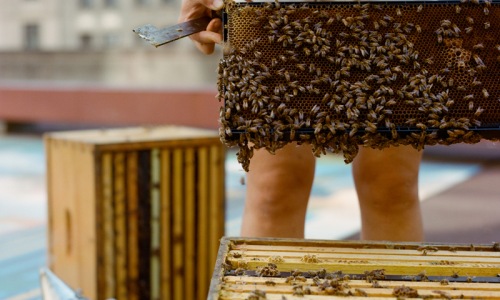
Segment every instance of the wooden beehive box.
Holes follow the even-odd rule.
[[[205,299],[207,292],[220,238],[224,229],[224,149],[215,131],[172,126],[102,130],[90,130],[53,133],[46,135],[49,229],[49,266],[56,274],[73,288],[82,289],[83,295],[91,299]]]
[[[352,297],[371,297],[380,299],[393,298],[433,298],[500,299],[500,247],[498,243],[487,245],[458,245],[366,242],[270,239],[223,238],[219,250],[216,267],[212,280],[208,299],[247,299],[251,300],[266,299],[326,299]]]

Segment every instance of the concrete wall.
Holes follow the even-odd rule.
[[[89,85],[164,88],[182,88],[186,89],[204,87],[215,87],[217,76],[216,71],[220,56],[219,52],[211,56],[200,55],[189,40],[183,40],[158,48],[149,47],[132,50],[98,51],[62,51],[12,52],[0,52],[0,83],[6,84],[11,82],[34,81],[48,82],[60,85],[76,83]],[[185,51],[180,43],[188,44]]]
[[[61,36],[59,34],[59,29],[61,25],[59,18],[56,16],[60,16],[60,8],[57,4],[57,0],[28,0],[24,1],[14,0],[2,0],[0,12],[0,37],[0,50],[10,51],[21,50],[25,49],[25,26],[29,24],[36,24],[39,28],[39,43],[40,49],[49,50],[61,49],[63,45]]]

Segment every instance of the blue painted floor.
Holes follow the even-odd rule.
[[[46,199],[44,151],[42,140],[38,137],[22,137],[0,136],[0,299],[7,299],[16,295],[23,295],[15,299],[41,299],[38,282],[38,271],[41,267],[46,265],[46,254],[47,250],[46,241],[46,214],[47,210]]]
[[[0,299],[7,299],[23,293],[22,299],[41,299],[39,290],[37,291],[39,287],[38,272],[40,268],[46,265],[47,250],[46,243],[46,230],[45,226],[39,226],[32,228],[13,232],[0,236],[0,245],[2,245],[2,253],[0,253]]]
[[[45,167],[43,141],[38,137],[0,136],[0,299],[40,299],[38,271],[46,262],[46,210]],[[359,230],[359,214],[353,184],[350,165],[345,165],[340,156],[328,155],[318,160],[315,180],[307,217],[306,238],[343,239]],[[449,188],[477,173],[480,169],[479,164],[424,162],[421,167],[420,182],[420,193],[424,201],[433,195]],[[229,152],[226,163],[227,177],[227,205],[226,236],[238,236],[241,221],[240,217],[243,207],[244,195],[246,186],[241,184],[240,180],[245,174],[237,163],[233,152]]]

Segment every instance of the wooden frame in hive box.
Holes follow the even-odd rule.
[[[431,298],[450,299],[500,299],[500,244],[450,244],[395,242],[340,241],[260,238],[222,238],[208,298],[210,300],[263,299],[344,299],[348,298],[363,299],[367,297],[379,299],[414,298],[427,299]]]

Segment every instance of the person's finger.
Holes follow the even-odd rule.
[[[204,31],[197,33],[190,36],[193,41],[200,43],[207,44],[211,43],[212,44],[216,44],[214,43],[220,44],[222,40],[222,36],[218,33],[213,32],[209,31]]]
[[[197,48],[202,52],[206,54],[210,54],[214,52],[215,43],[222,43],[222,23],[220,19],[214,18],[207,26],[206,30],[190,36],[190,38],[194,41]],[[182,22],[204,16],[211,16],[211,10],[219,9],[223,7],[223,0],[183,0],[182,2],[181,13],[179,17],[179,21]]]
[[[213,10],[219,10],[223,8],[223,0],[183,0],[181,6],[181,11],[178,20],[179,22],[183,22],[204,16],[211,16]]]
[[[212,10],[218,10],[222,9],[224,4],[223,1],[224,0],[199,0],[204,6],[211,9]]]
[[[205,54],[209,54],[213,53],[215,44],[220,44],[222,41],[222,37],[221,33],[222,27],[222,23],[220,19],[214,19],[207,25],[207,30],[196,34],[191,35],[191,38],[195,43],[198,49]]]
[[[212,54],[214,51],[215,44],[213,43],[206,44],[197,42],[195,44],[198,49],[203,53],[209,55],[207,54]]]
[[[192,35],[190,36],[193,41],[203,43],[221,43],[222,39],[222,34],[221,36],[222,28],[222,21],[219,19],[212,19],[208,25],[207,26],[206,30]]]
[[[218,18],[215,18],[211,20],[207,27],[207,31],[209,31],[221,34],[222,32],[222,20]]]

